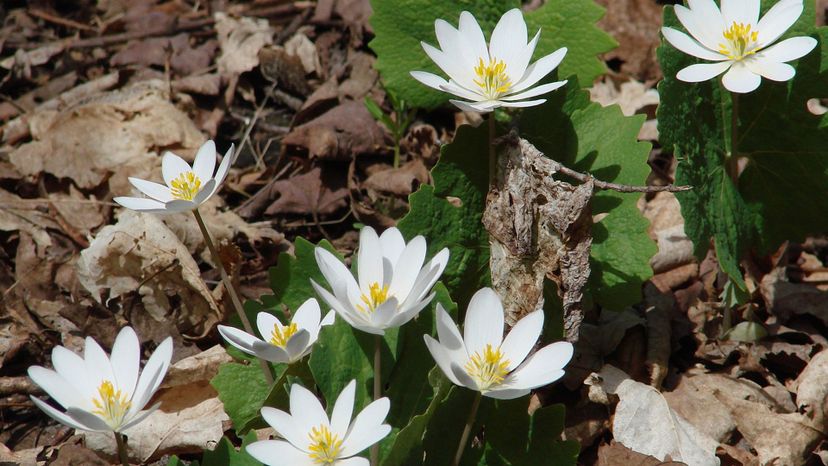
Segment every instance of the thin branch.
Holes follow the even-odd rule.
[[[593,182],[595,188],[606,190],[612,190],[624,193],[646,193],[669,192],[682,192],[692,190],[693,186],[676,186],[671,184],[664,186],[638,186],[621,184],[603,181],[597,179],[590,174],[582,173],[569,168],[550,158],[546,157],[533,145],[524,139],[518,137],[516,133],[513,132],[497,140],[497,143],[504,143],[519,144],[523,153],[532,153],[543,157],[543,161],[548,161],[549,172],[558,172],[584,183],[590,180]]]

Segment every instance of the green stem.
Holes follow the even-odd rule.
[[[117,444],[118,456],[122,466],[130,466],[127,453],[127,448],[125,436],[121,433],[117,432],[114,432],[115,439]]]
[[[738,165],[738,152],[739,130],[738,122],[739,112],[739,94],[735,93],[731,93],[731,122],[730,153],[728,159],[728,165],[727,169],[734,186],[738,187],[739,168]]]
[[[242,304],[234,286],[227,273],[220,256],[213,242],[210,234],[197,208],[192,211],[216,266],[220,272],[221,278],[225,288],[230,296],[233,305],[241,321],[246,332],[252,335],[255,335],[249,320],[244,312]],[[261,359],[257,358],[259,362],[266,381],[269,385],[273,385],[274,379],[267,362]]]
[[[460,462],[467,443],[468,443],[472,428],[474,424],[479,406],[482,398],[482,393],[477,392],[468,417],[453,461],[451,466],[458,466]]]
[[[495,112],[493,111],[488,114],[488,127],[489,167],[489,182],[490,186],[494,186],[496,181],[497,155],[494,141],[496,134],[496,129]]]
[[[383,337],[379,335],[375,335],[374,368],[373,391],[373,399],[377,400],[382,396],[381,371],[381,354]],[[377,466],[379,458],[379,444],[375,443],[370,450],[370,462],[371,466]]]

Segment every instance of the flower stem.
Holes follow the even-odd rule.
[[[488,114],[488,128],[489,166],[489,185],[494,187],[496,179],[496,174],[497,158],[496,149],[494,141],[496,134],[496,129],[495,112],[493,111]]]
[[[127,453],[127,448],[125,436],[121,433],[117,432],[114,432],[115,439],[117,444],[118,456],[122,466],[130,466]]]
[[[373,399],[376,400],[380,398],[382,394],[381,373],[381,357],[382,343],[383,339],[381,335],[375,335],[374,368],[373,391]],[[377,466],[379,458],[379,444],[375,443],[370,450],[370,462],[371,466]]]
[[[453,461],[451,466],[459,466],[465,447],[468,442],[482,397],[482,393],[477,392],[468,417]]]
[[[730,153],[728,159],[728,163],[727,170],[734,185],[734,186],[738,187],[739,168],[738,165],[738,152],[739,130],[738,124],[739,108],[739,93],[731,93],[731,126],[730,149]]]
[[[245,313],[237,292],[228,275],[218,252],[213,242],[210,234],[197,208],[192,211],[216,266],[220,273],[222,281],[231,299],[231,301],[240,319],[246,332],[254,336],[254,333],[251,324]],[[260,364],[265,379],[269,386],[273,384],[274,379],[267,362],[257,358]]]

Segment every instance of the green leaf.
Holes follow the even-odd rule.
[[[240,451],[237,451],[231,441],[224,436],[213,451],[204,451],[202,462],[203,466],[261,466],[262,464],[253,458],[245,451],[245,447],[251,443],[257,441],[256,432],[249,432],[243,439]]]
[[[486,451],[486,464],[500,464],[514,466],[533,466],[538,464],[538,458],[543,458],[543,463],[559,466],[575,465],[579,454],[579,445],[577,441],[564,441],[560,439],[564,426],[565,409],[563,405],[553,405],[538,409],[530,416],[527,411],[528,399],[524,397],[512,400],[498,400],[495,404],[495,408],[490,412],[486,426],[486,440],[492,447]]]
[[[246,425],[259,416],[259,412],[269,392],[270,388],[265,380],[260,367],[254,360],[251,364],[227,363],[221,365],[216,376],[209,382],[216,390],[225,410],[239,433],[243,432]],[[278,365],[277,370],[277,377],[285,370],[285,365]]]
[[[546,155],[578,171],[591,174],[602,181],[633,185],[644,185],[650,170],[647,161],[651,144],[638,141],[637,136],[645,117],[641,115],[625,117],[618,106],[603,107],[599,104],[590,102],[588,93],[579,89],[577,82],[570,82],[566,87],[550,95],[547,103],[527,110],[522,114],[520,124],[521,134]],[[653,274],[648,262],[658,249],[646,233],[649,223],[636,207],[640,194],[604,190],[596,192],[591,205],[593,215],[606,214],[592,229],[591,272],[588,294],[606,307],[617,309],[639,302],[641,285]]]
[[[433,108],[448,101],[448,95],[426,87],[412,78],[408,72],[418,70],[443,74],[427,56],[420,45],[421,41],[432,44],[437,44],[434,29],[434,20],[441,18],[456,26],[461,12],[465,10],[472,12],[488,37],[503,13],[521,5],[517,0],[373,0],[371,24],[376,37],[369,44],[378,56],[376,65],[381,74],[385,87],[410,105],[416,107]],[[559,76],[576,75],[581,82],[590,83],[606,70],[597,56],[614,48],[615,42],[594,24],[603,15],[603,9],[590,0],[552,0],[537,10],[526,15],[531,35],[541,28],[541,38],[535,51],[535,60],[565,45],[569,50],[560,68]]]
[[[482,287],[490,285],[488,234],[482,224],[482,215],[485,205],[485,197],[488,190],[487,158],[488,150],[488,130],[485,124],[475,128],[464,124],[458,129],[453,142],[442,147],[440,160],[432,171],[434,186],[424,185],[409,198],[410,212],[398,223],[398,227],[407,238],[422,235],[427,239],[429,257],[445,247],[450,249],[450,259],[441,279],[461,308],[465,308],[472,294]]]
[[[168,461],[166,466],[187,466],[182,460],[175,455],[171,456]],[[197,461],[193,461],[188,464],[188,466],[199,466],[199,462]]]
[[[747,159],[747,165],[735,186],[726,170],[726,157],[731,147],[731,97],[717,79],[699,83],[684,83],[675,78],[677,71],[697,61],[665,43],[658,49],[658,57],[665,76],[659,87],[661,99],[658,114],[660,136],[665,147],[672,147],[678,160],[676,182],[695,186],[693,191],[678,194],[687,233],[694,243],[696,256],[702,258],[713,240],[721,267],[740,288],[744,288],[738,261],[752,250],[763,254],[787,240],[799,241],[809,234],[828,230],[828,216],[823,215],[828,207],[828,146],[824,143],[828,136],[828,116],[814,116],[806,110],[807,99],[828,97],[828,89],[824,84],[828,70],[828,49],[821,46],[794,64],[798,74],[786,84],[764,80],[757,91],[739,96],[737,142],[738,153]],[[805,12],[780,41],[792,36],[811,35],[824,44],[828,38],[828,29],[815,27],[815,2],[805,2]],[[672,7],[665,7],[664,24],[682,30]],[[763,13],[776,2],[765,0],[762,4]]]

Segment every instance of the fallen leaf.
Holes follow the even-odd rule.
[[[664,462],[669,456],[673,461],[681,461],[694,466],[720,465],[720,461],[714,454],[719,443],[703,433],[672,410],[663,396],[654,388],[633,380],[624,372],[610,365],[605,365],[600,372],[590,377],[587,382],[591,390],[597,388],[606,393],[617,395],[620,400],[615,409],[613,420],[612,431],[614,439],[636,452],[653,456]]]
[[[132,42],[111,57],[110,62],[114,66],[132,65],[155,66],[164,66],[169,65],[172,70],[180,75],[189,75],[208,68],[212,63],[218,44],[215,40],[209,40],[195,48],[191,46],[189,33],[181,33],[172,37],[154,37]]]
[[[617,442],[613,442],[609,444],[603,444],[598,447],[598,453],[597,466],[628,466],[632,465],[641,466],[676,466],[685,465],[685,463],[669,461],[663,461],[651,456],[646,455],[636,452]]]
[[[796,392],[796,405],[800,412],[812,420],[815,427],[824,431],[828,429],[828,413],[826,413],[828,398],[828,349],[825,349],[815,355],[796,380],[793,388]]]
[[[296,146],[307,150],[310,156],[328,159],[343,159],[348,160],[357,155],[377,152],[384,144],[384,134],[362,102],[347,101],[314,119],[295,128],[283,138],[282,144],[289,146]]]
[[[266,19],[243,17],[239,19],[232,18],[223,12],[216,12],[214,16],[215,20],[215,26],[221,51],[220,56],[217,61],[220,74],[224,76],[236,75],[254,69],[259,63],[258,52],[265,46],[273,43],[274,30]]]
[[[791,283],[785,277],[785,267],[780,267],[764,276],[759,287],[767,308],[770,313],[779,317],[782,322],[786,322],[792,315],[801,314],[809,314],[821,320],[824,324],[828,325],[828,292],[819,290],[814,284],[802,283]]]
[[[98,302],[104,303],[132,292],[137,291],[143,305],[147,312],[160,322],[170,321],[175,323],[181,333],[199,336],[209,331],[216,322],[222,320],[222,314],[210,291],[202,279],[198,266],[186,248],[172,231],[155,215],[122,210],[117,223],[100,230],[88,248],[82,251],[78,263],[78,277],[81,284]],[[173,309],[172,297],[181,304],[177,310]]]

